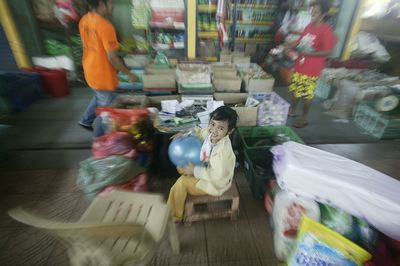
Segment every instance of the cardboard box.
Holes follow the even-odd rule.
[[[248,97],[248,93],[214,93],[214,99],[217,101],[225,101],[223,102],[227,105],[237,104],[241,104],[245,103]]]
[[[238,127],[245,126],[256,126],[257,122],[257,117],[258,107],[232,107],[237,113],[239,118],[237,124]]]
[[[176,72],[176,69],[174,68],[154,68],[151,66],[149,66],[145,68],[145,73],[148,74],[157,75],[161,74],[164,75],[168,75],[175,76]]]
[[[251,61],[251,57],[249,56],[236,56],[234,55],[232,59],[232,62],[236,64],[237,63],[250,63]]]
[[[213,99],[213,95],[182,95],[181,97],[182,101],[187,100],[192,100],[194,101],[194,105],[206,105],[208,101],[212,101]]]
[[[211,83],[211,69],[210,65],[202,64],[179,64],[176,71],[176,78],[178,83],[182,84]]]
[[[215,78],[213,82],[215,89],[215,91],[220,92],[240,92],[242,81],[240,78],[236,77],[232,77],[228,78]]]
[[[238,75],[236,70],[234,69],[219,69],[213,72],[214,79],[231,79],[238,78]]]
[[[214,96],[215,100],[224,101],[224,104],[228,106],[232,106],[232,107],[237,113],[239,117],[238,121],[237,126],[256,126],[257,120],[257,115],[258,107],[234,107],[234,105],[240,104],[244,105],[247,99],[248,95],[247,93],[215,93]]]
[[[271,92],[273,89],[274,84],[275,80],[273,77],[269,77],[271,78],[244,78],[244,87],[246,92],[250,92],[254,91],[259,92]]]
[[[220,55],[220,60],[218,61],[223,62],[231,63],[232,61],[232,54],[229,52],[221,52]]]
[[[181,96],[179,95],[164,95],[162,96],[149,96],[147,97],[148,101],[148,105],[151,106],[160,106],[162,100],[176,100],[180,102],[181,100]]]
[[[174,88],[176,87],[175,82],[175,75],[160,74],[156,75],[152,75],[146,74],[147,75],[143,75],[143,87],[146,88]]]

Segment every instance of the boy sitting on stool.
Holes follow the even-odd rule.
[[[195,129],[195,133],[203,142],[200,156],[201,160],[207,166],[196,166],[190,164],[178,170],[182,174],[172,187],[170,191],[167,203],[171,210],[176,222],[181,222],[183,218],[185,201],[188,193],[195,196],[204,195],[220,196],[231,187],[234,174],[236,159],[229,136],[235,129],[238,117],[236,111],[226,106],[221,106],[211,113],[208,128],[202,129]],[[171,139],[182,137],[185,133],[177,133]]]

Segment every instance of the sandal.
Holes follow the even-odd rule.
[[[299,120],[301,121],[297,121],[293,126],[293,127],[298,128],[303,128],[307,126],[308,124],[308,122],[306,121]]]

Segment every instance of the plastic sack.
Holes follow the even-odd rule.
[[[321,223],[331,229],[342,235],[350,240],[355,241],[356,235],[356,231],[354,230],[353,217],[344,211],[340,209],[332,207],[327,205],[322,204],[320,205],[321,217]]]
[[[135,147],[132,135],[128,133],[122,132],[110,132],[103,136],[95,138],[92,145],[92,154],[94,159],[102,159],[112,155],[122,155],[130,152]]]
[[[291,253],[295,244],[295,240],[301,219],[305,215],[309,216],[318,221],[320,217],[320,212],[318,204],[314,201],[299,197],[292,193],[285,191],[281,191],[276,194],[274,201],[273,214],[272,214],[274,229],[275,227],[274,236],[274,247],[277,258],[281,260],[286,260]]]
[[[359,163],[343,157],[311,147],[290,141],[280,145],[274,146],[271,150],[274,155],[273,168],[279,185],[282,189],[290,191],[304,197],[314,199],[321,203],[335,206],[356,217],[360,217],[366,220],[367,223],[389,236],[400,241],[400,203],[399,199],[400,191],[400,181]]]
[[[340,209],[336,208],[326,205],[320,204],[321,219],[321,223],[331,229],[359,245],[365,249],[369,251],[373,250],[375,246],[377,237],[377,233],[375,229],[370,226],[365,220],[358,218],[353,217],[347,213]]]
[[[142,173],[131,180],[125,183],[118,185],[114,185],[108,186],[99,193],[100,196],[103,196],[107,194],[111,191],[116,189],[119,190],[127,191],[132,192],[147,192],[148,190],[148,177],[146,173]]]
[[[81,162],[77,180],[77,184],[83,191],[88,198],[94,198],[99,191],[110,185],[120,184],[126,182],[141,173],[145,172],[145,170],[132,160],[121,156],[110,156],[104,159],[96,160],[92,158],[87,159]]]
[[[381,63],[389,61],[391,57],[385,48],[380,42],[378,38],[374,35],[370,33],[360,31],[358,34],[353,44],[353,48],[352,53],[358,57],[365,56],[370,56],[376,61]]]
[[[301,224],[296,247],[293,254],[287,264],[291,266],[310,265],[330,265],[353,266],[360,266],[367,261],[371,259],[371,254],[344,237],[321,224],[307,217],[303,217]]]
[[[96,110],[96,116],[99,116],[103,112],[108,112],[113,122],[113,127],[115,131],[129,131],[133,125],[138,123],[149,117],[149,111],[145,108],[125,109],[121,109],[110,107],[97,107]]]

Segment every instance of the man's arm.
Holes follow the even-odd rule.
[[[131,81],[131,82],[135,82],[137,79],[136,75],[130,72],[130,71],[125,65],[118,55],[117,55],[116,51],[108,51],[107,53],[109,61],[113,66],[113,67],[119,71],[120,71],[127,75]]]

